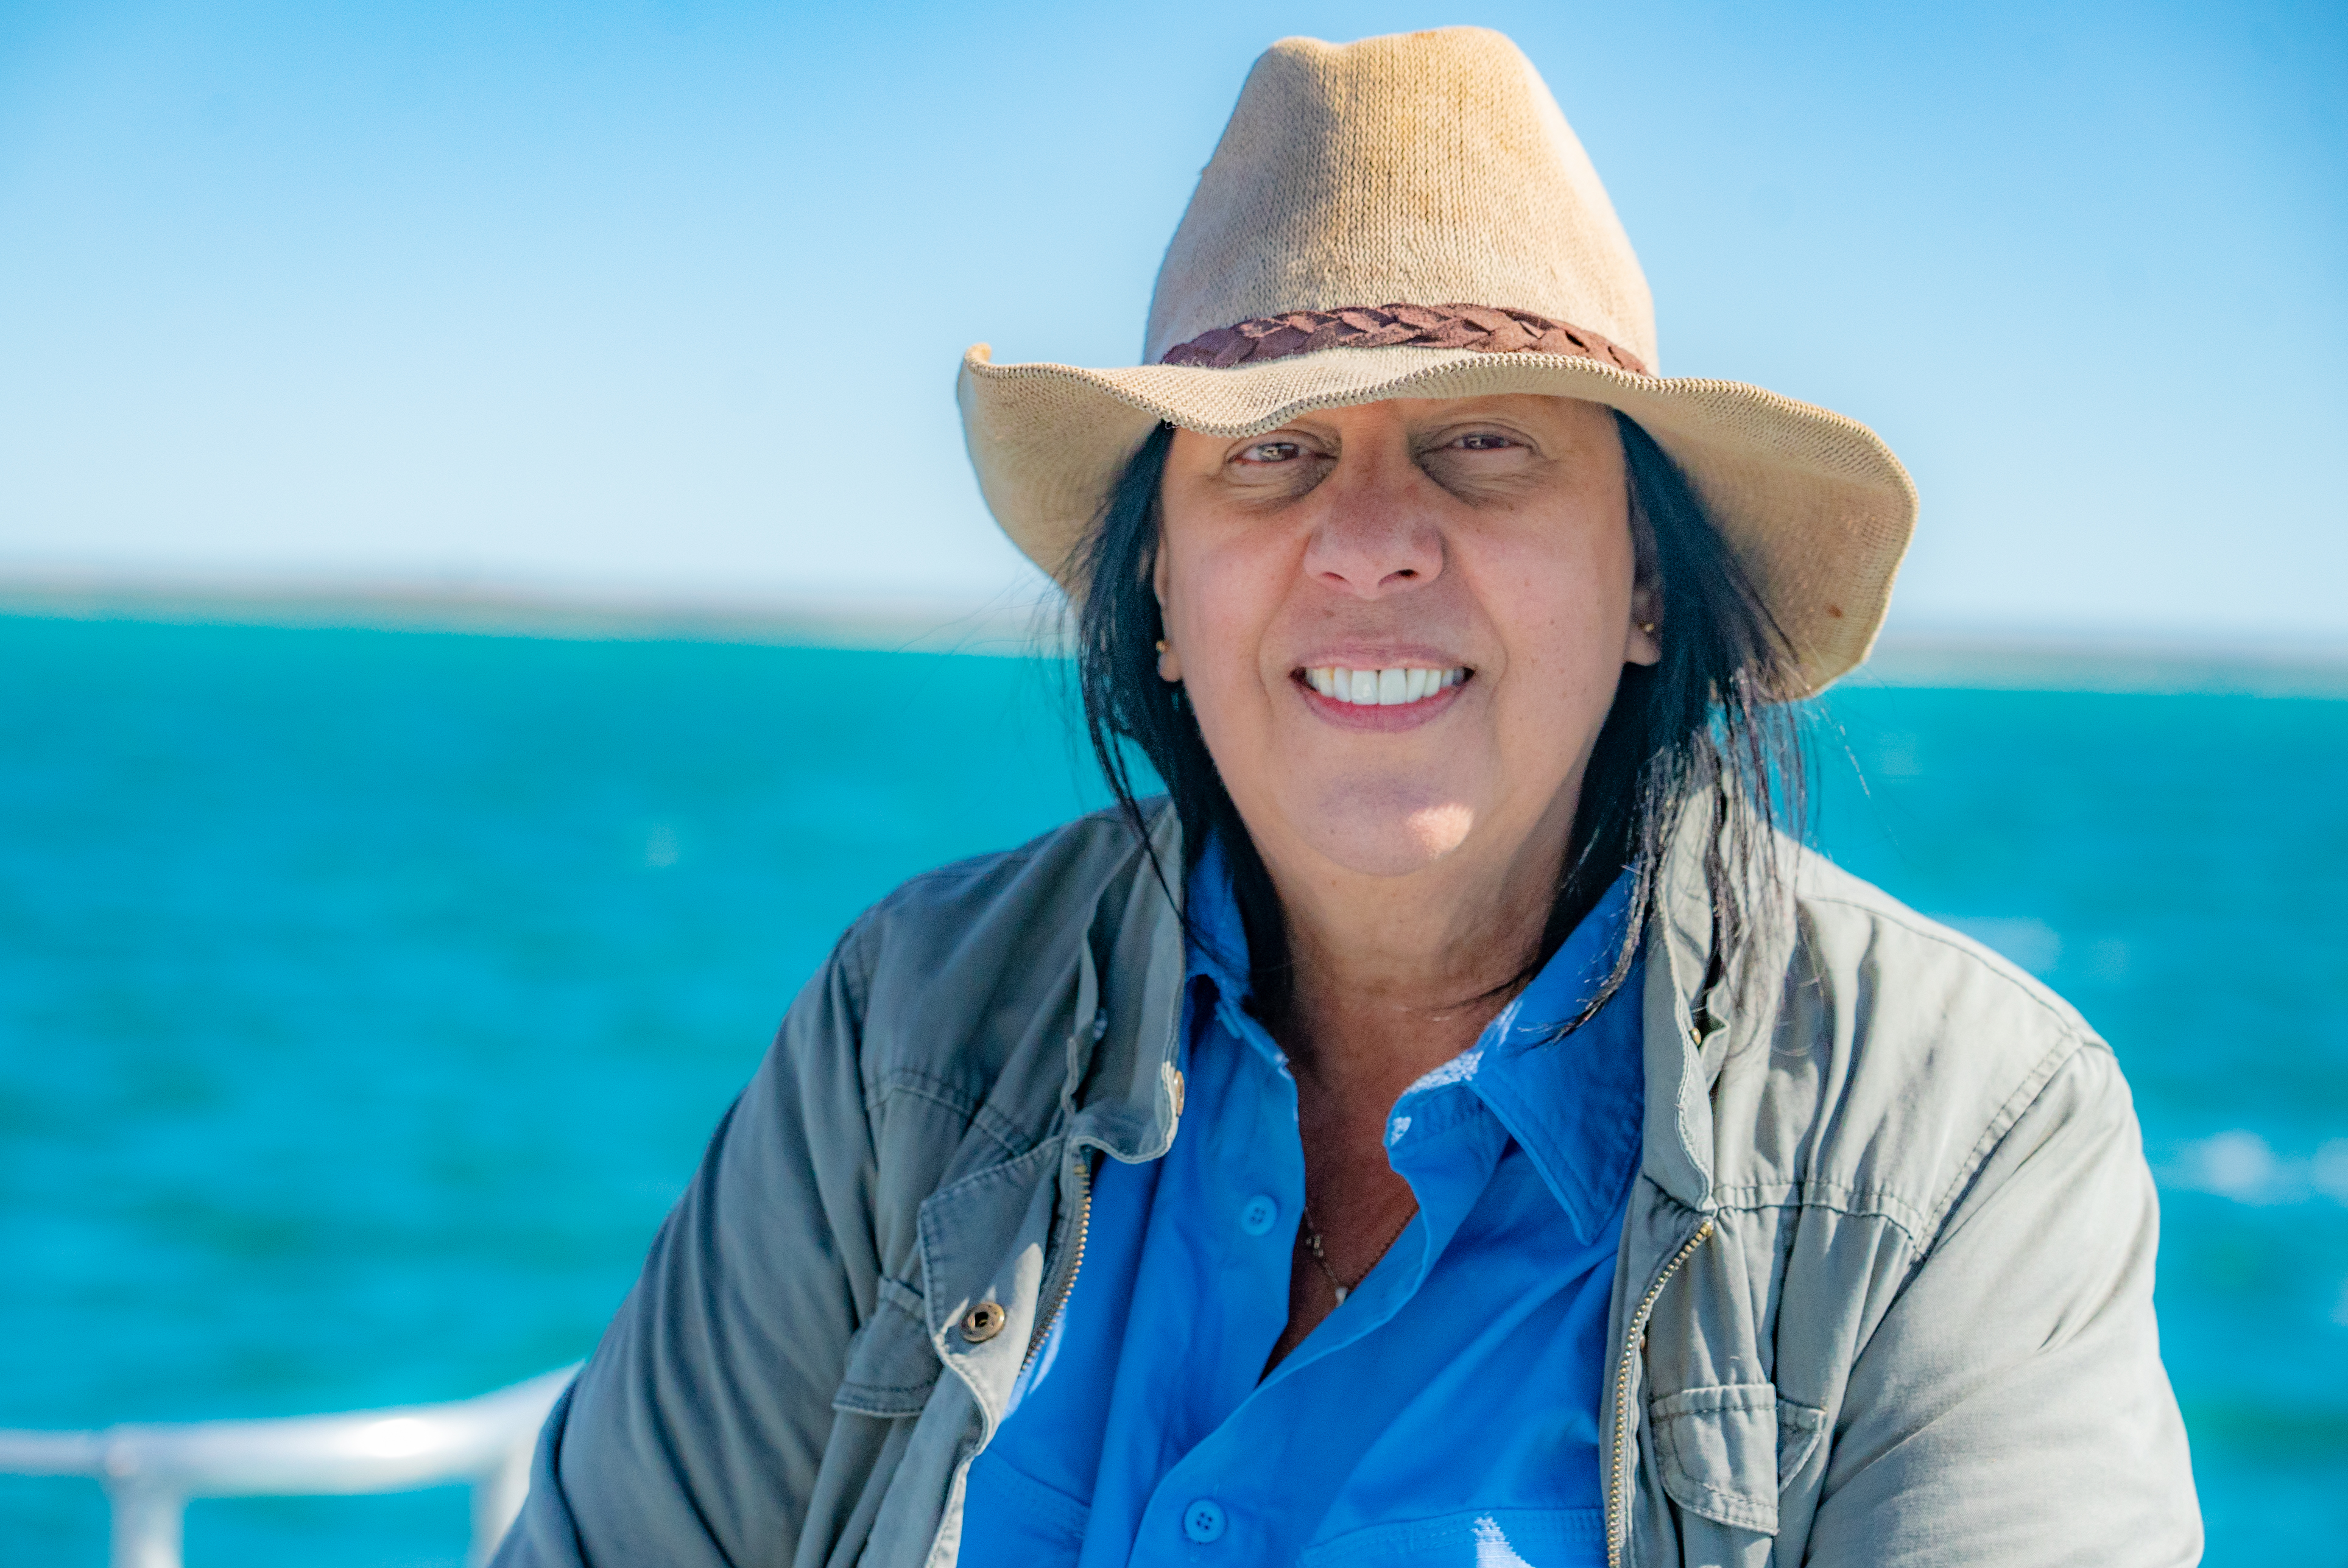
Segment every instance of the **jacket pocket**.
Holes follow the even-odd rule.
[[[1773,1386],[1766,1383],[1699,1387],[1656,1399],[1649,1406],[1659,1470],[1665,1491],[1679,1506],[1719,1522],[1774,1536],[1778,1527],[1777,1499],[1781,1475],[1790,1475],[1807,1457],[1807,1450],[1789,1465],[1780,1451],[1779,1404]],[[1814,1445],[1819,1424],[1812,1419],[1806,1435]]]
[[[919,1415],[942,1371],[922,1314],[922,1297],[904,1286],[884,1278],[875,1311],[849,1341],[844,1375],[832,1404],[835,1410],[886,1418]]]

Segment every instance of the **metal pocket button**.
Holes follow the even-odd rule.
[[[993,1301],[984,1301],[972,1307],[962,1319],[960,1332],[965,1340],[973,1344],[983,1343],[994,1337],[1005,1325],[1007,1315],[1002,1305]]]

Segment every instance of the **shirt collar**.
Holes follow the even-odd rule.
[[[1251,994],[1250,962],[1246,937],[1227,859],[1219,837],[1210,835],[1189,870],[1185,889],[1185,908],[1188,917],[1186,980],[1204,979],[1213,981],[1223,999],[1241,1006]]]
[[[1631,899],[1632,874],[1624,872],[1529,985],[1488,1025],[1475,1047],[1414,1085],[1403,1102],[1436,1080],[1466,1083],[1488,1106],[1533,1162],[1581,1240],[1592,1239],[1615,1215],[1638,1162],[1644,1097],[1641,1009],[1644,956],[1635,958],[1630,976],[1595,1016],[1561,1039],[1557,1031],[1578,1016],[1611,971],[1620,949]]]
[[[1413,1097],[1458,1084],[1472,1090],[1529,1155],[1580,1236],[1591,1239],[1615,1213],[1638,1160],[1644,1091],[1640,1034],[1643,957],[1601,1011],[1571,1035],[1557,1039],[1557,1030],[1577,1017],[1615,962],[1629,907],[1633,875],[1626,870],[1520,993],[1488,1026],[1473,1048],[1421,1078],[1396,1103],[1396,1120],[1404,1119]],[[1186,887],[1188,980],[1210,980],[1226,1004],[1241,1007],[1251,992],[1248,948],[1226,857],[1219,841],[1210,837],[1190,866]]]

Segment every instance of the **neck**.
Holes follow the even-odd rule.
[[[1372,876],[1348,870],[1271,834],[1254,837],[1281,906],[1292,970],[1288,1006],[1273,1025],[1299,1073],[1333,1086],[1352,1082],[1382,1111],[1412,1080],[1470,1047],[1537,958],[1569,843],[1578,788],[1568,787],[1529,833],[1492,845],[1469,840],[1431,864],[1402,876]]]

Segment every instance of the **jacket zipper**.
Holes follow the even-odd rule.
[[[1083,1262],[1087,1237],[1091,1200],[1090,1159],[1079,1149],[1076,1168],[1078,1194],[1074,1224],[1074,1233],[1066,1266],[1050,1296],[1048,1309],[1039,1317],[1019,1370],[1023,1376],[1033,1363],[1063,1307]]]
[[[1615,1432],[1607,1501],[1607,1558],[1609,1568],[1621,1568],[1628,1531],[1625,1465],[1630,1415],[1630,1378],[1632,1357],[1643,1349],[1645,1327],[1660,1293],[1681,1266],[1714,1233],[1715,1222],[1707,1217],[1672,1257],[1650,1286],[1628,1327],[1615,1388]]]

